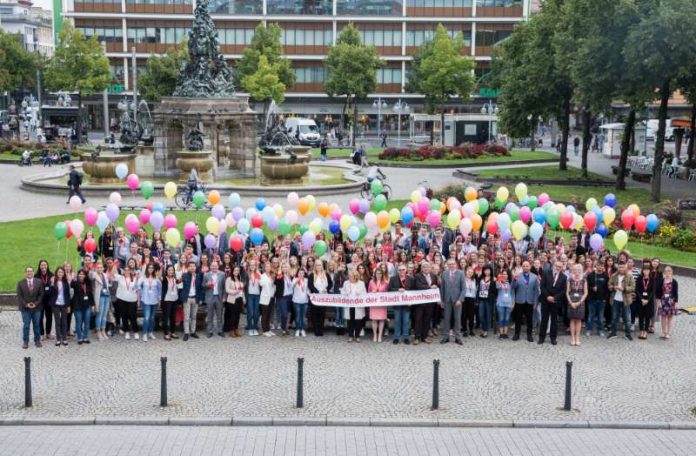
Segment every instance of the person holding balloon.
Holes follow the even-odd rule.
[[[102,262],[96,262],[96,270],[90,271],[89,275],[92,285],[92,290],[94,295],[93,300],[96,305],[95,329],[99,340],[107,340],[106,329],[107,318],[111,303],[111,299],[110,288],[111,284],[104,270],[104,266]]]

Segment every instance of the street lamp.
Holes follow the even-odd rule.
[[[393,109],[397,114],[398,136],[398,143],[400,147],[401,135],[401,112],[407,113],[411,110],[407,103],[403,102],[399,99],[397,103],[394,104]]]
[[[485,103],[481,109],[481,113],[489,116],[488,123],[488,143],[492,142],[491,141],[491,135],[493,115],[497,115],[499,111],[498,106],[491,101],[490,99],[487,103]]]
[[[380,121],[381,123],[381,110],[387,108],[387,103],[379,97],[374,101],[373,102],[372,106],[378,110],[377,125],[377,129],[378,137],[381,132]]]

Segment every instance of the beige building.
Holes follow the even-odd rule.
[[[0,0],[0,27],[8,33],[18,33],[22,43],[28,51],[41,53],[48,56],[52,55],[54,50],[52,19],[52,13],[39,7],[34,7],[31,1],[23,0]]]

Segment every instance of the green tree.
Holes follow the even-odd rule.
[[[20,35],[8,33],[0,29],[0,91],[5,92],[10,92],[20,89],[30,89],[35,87],[36,79],[36,72],[39,62],[39,57],[25,49],[20,40]]]
[[[261,55],[259,59],[259,64],[255,73],[245,76],[242,80],[243,87],[248,91],[252,98],[258,101],[262,101],[264,105],[263,118],[265,119],[267,114],[268,106],[272,99],[277,104],[282,103],[285,96],[286,86],[280,79],[278,64],[274,65],[270,64],[265,56]]]
[[[634,24],[630,29],[624,50],[628,66],[627,70],[638,77],[659,94],[660,104],[658,115],[658,127],[655,143],[655,153],[651,185],[651,197],[654,202],[659,202],[661,198],[661,182],[668,101],[672,92],[678,85],[679,78],[696,58],[696,19],[696,3],[691,0],[655,0],[648,3],[647,12],[640,21]]]
[[[367,46],[362,43],[358,29],[351,23],[344,27],[338,37],[335,45],[330,48],[325,64],[328,74],[325,86],[326,93],[330,96],[345,96],[342,118],[348,107],[352,106],[352,118],[353,124],[357,118],[357,101],[366,98],[369,93],[374,92],[377,86],[377,70],[383,65],[374,46]],[[355,128],[352,128],[352,144],[355,145]]]
[[[462,102],[468,101],[475,84],[473,75],[474,63],[471,57],[462,54],[465,46],[463,37],[460,33],[453,39],[443,25],[439,24],[432,39],[432,43],[424,46],[417,62],[418,66],[414,73],[416,80],[412,82],[416,91],[424,95],[429,109],[432,113],[438,107],[441,115],[441,141],[444,145],[445,103],[453,97],[458,96]]]
[[[188,60],[188,43],[185,39],[176,49],[170,49],[163,55],[157,55],[153,54],[149,56],[145,71],[139,74],[138,87],[141,97],[147,101],[152,102],[157,102],[163,97],[172,95],[179,81],[182,69]]]
[[[281,41],[281,35],[282,31],[278,24],[272,23],[265,26],[261,23],[255,28],[254,35],[249,46],[244,49],[241,59],[236,64],[236,86],[249,90],[244,85],[243,78],[257,73],[261,56],[265,56],[268,63],[276,72],[281,83],[283,83],[286,89],[292,87],[295,82],[295,74],[290,65],[289,61],[283,57]]]

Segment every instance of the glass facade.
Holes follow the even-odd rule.
[[[332,29],[316,30],[311,30],[288,28],[282,30],[281,37],[281,43],[285,46],[330,46],[332,43]]]
[[[115,43],[122,43],[122,28],[119,26],[114,26],[110,27],[106,26],[77,26],[76,29],[84,34],[87,38],[96,37],[98,42]]]
[[[326,82],[327,73],[326,69],[321,66],[317,67],[299,67],[293,68],[295,74],[296,80],[296,84],[318,84]]]
[[[512,34],[512,28],[504,30],[500,30],[491,28],[487,28],[485,25],[479,24],[476,33],[476,46],[494,46],[498,44],[508,37]]]
[[[377,80],[378,84],[401,84],[402,80],[402,72],[401,68],[382,68],[377,70]]]
[[[209,11],[213,14],[246,15],[259,15],[263,13],[263,2],[260,0],[211,0],[209,4]]]
[[[379,47],[401,47],[402,43],[402,34],[401,30],[360,30],[361,39],[364,44]]]
[[[272,15],[332,15],[333,6],[333,2],[329,0],[267,0],[267,14]]]
[[[126,0],[126,4],[137,5],[192,5],[192,0]]]
[[[407,7],[420,8],[457,8],[472,7],[472,0],[407,0]]]
[[[218,29],[218,39],[220,44],[235,45],[246,45],[250,44],[254,35],[254,28],[230,28],[228,29]]]
[[[477,7],[522,7],[522,0],[476,0]]]
[[[413,47],[421,46],[425,42],[432,40],[435,30],[407,30],[406,35],[406,46]],[[462,33],[465,46],[471,46],[471,30],[448,30],[448,34],[454,38],[458,33]],[[477,40],[478,38],[478,32],[477,34]]]
[[[402,9],[403,5],[402,0],[395,0],[391,1],[387,0],[336,0],[337,15],[354,16],[402,16]]]
[[[172,44],[180,44],[187,35],[191,28],[181,27],[129,27],[127,37],[129,43],[149,43]]]

